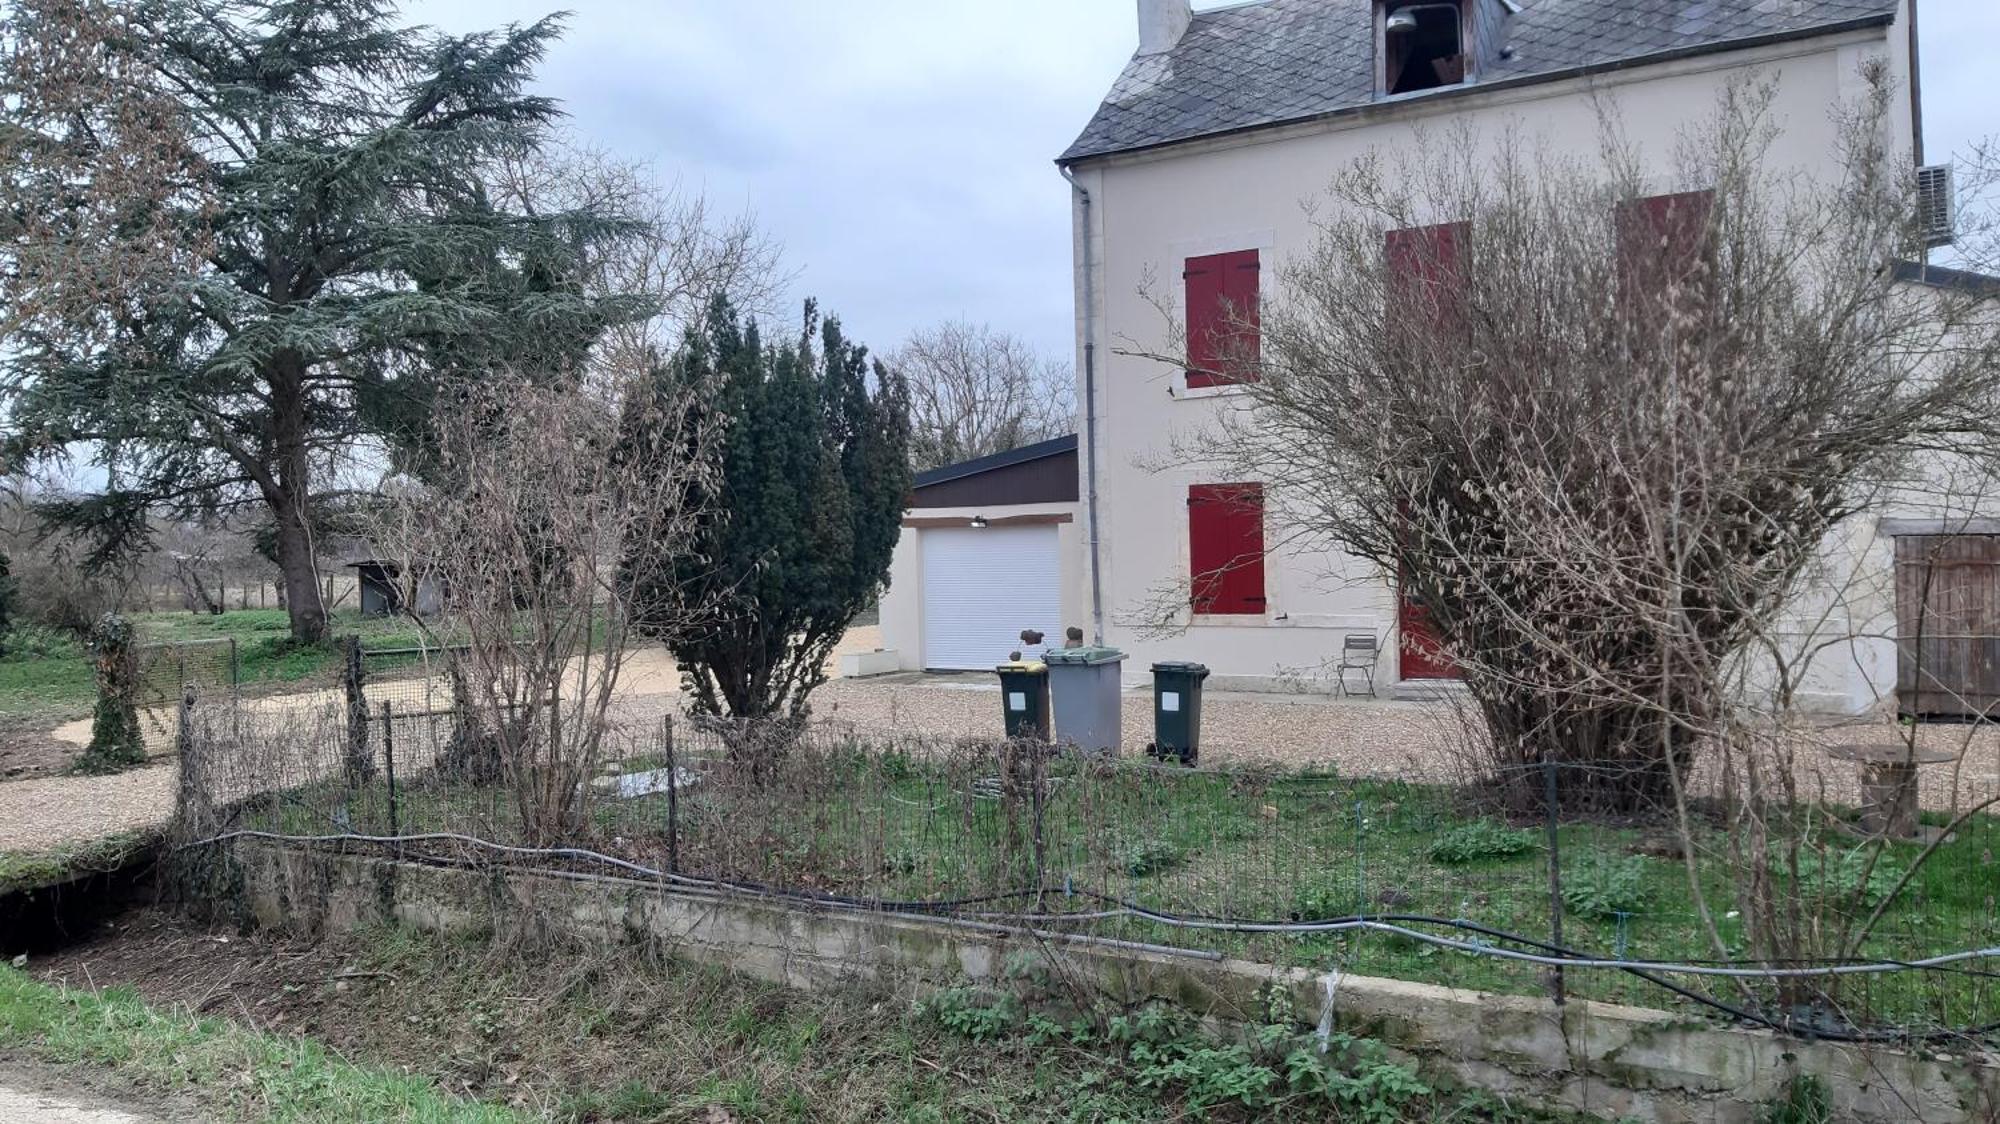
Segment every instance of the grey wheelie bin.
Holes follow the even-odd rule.
[[[1117,757],[1122,743],[1121,682],[1122,663],[1128,658],[1124,652],[1106,647],[1051,649],[1045,655],[1053,704],[1055,740],[1088,753]]]

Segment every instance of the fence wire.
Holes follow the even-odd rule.
[[[149,752],[162,752],[173,749],[177,739],[176,715],[184,692],[192,688],[201,698],[233,699],[240,687],[240,660],[236,640],[224,638],[145,644],[138,651],[139,691],[135,701],[142,737]]]
[[[345,689],[280,710],[246,704],[196,706],[185,718],[178,832],[187,845],[261,835],[303,845],[392,851],[411,861],[578,872],[784,898],[805,906],[947,916],[1483,990],[1675,1006],[1814,1036],[1861,1039],[1985,1035],[2000,1021],[1992,816],[1965,817],[1942,840],[1878,843],[1853,827],[1853,809],[1818,808],[1813,826],[1778,845],[1738,838],[1714,799],[1689,799],[1676,816],[1566,813],[1562,793],[1586,788],[1588,766],[1537,767],[1554,803],[1503,816],[1479,787],[1361,778],[1324,771],[1182,767],[1067,753],[1042,744],[872,735],[838,724],[756,726],[668,719],[615,737],[562,820],[552,823],[530,797],[532,778],[468,774],[451,751],[459,723],[436,655],[364,655],[357,708]],[[1758,924],[1794,935],[1783,956],[1752,939]]]

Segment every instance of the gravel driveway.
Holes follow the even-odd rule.
[[[1452,749],[1467,736],[1459,709],[1450,705],[1326,697],[1209,692],[1204,703],[1202,761],[1214,765],[1329,766],[1347,774],[1445,781],[1464,779]],[[0,851],[42,850],[163,822],[171,812],[176,770],[164,765],[109,778],[50,778],[0,783]],[[829,681],[814,697],[816,718],[849,722],[862,731],[986,737],[997,735],[1002,720],[997,682],[989,673],[955,676],[896,675],[882,679]],[[1960,766],[1926,768],[1921,775],[1924,803],[1933,808],[1949,806],[1955,779],[1962,803],[2000,793],[2000,729],[1939,726],[1923,728],[1923,743],[1963,752]],[[661,650],[638,653],[625,677],[626,698],[617,710],[629,731],[648,732],[661,714],[680,710],[677,671]],[[1827,764],[1815,748],[1799,755],[1809,789],[1850,804],[1856,799],[1855,769]],[[1151,738],[1151,692],[1139,689],[1122,695],[1124,753],[1141,753]],[[1849,724],[1814,732],[1821,743],[1890,741],[1898,732],[1885,724]],[[840,650],[866,650],[879,642],[875,628],[855,629]]]

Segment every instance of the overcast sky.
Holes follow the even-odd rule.
[[[579,134],[621,154],[643,160],[728,209],[749,209],[785,247],[799,297],[814,295],[878,351],[891,349],[912,329],[953,317],[988,322],[1065,358],[1073,340],[1068,189],[1051,163],[1081,129],[1137,44],[1132,0],[570,0],[570,30],[540,71],[543,92],[563,100]],[[2000,127],[1989,53],[2000,37],[2000,5],[1990,0],[1921,0],[1928,144],[1933,161]],[[412,0],[410,18],[456,32],[534,19],[563,6],[562,0]]]

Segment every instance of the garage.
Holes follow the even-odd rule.
[[[880,608],[881,647],[842,674],[889,674],[897,672],[988,672],[1023,645],[1022,631],[1040,631],[1049,646],[1060,646],[1067,628],[1089,623],[1079,563],[1085,552],[1079,526],[1077,440],[1071,435],[917,473]]]
[[[923,584],[923,648],[926,670],[989,670],[1021,647],[1020,633],[1031,628],[1054,640],[1062,635],[1061,571],[1058,526],[1044,525],[931,528],[920,531]]]

